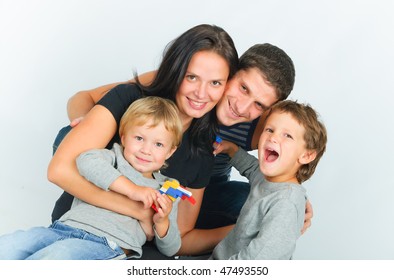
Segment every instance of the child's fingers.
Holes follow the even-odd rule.
[[[168,213],[171,209],[172,203],[172,201],[167,195],[163,194],[159,196],[158,196],[157,200],[160,207],[164,212],[164,213]]]
[[[146,197],[145,196],[145,200],[143,201],[145,209],[146,208],[148,208],[152,206],[152,204],[156,204],[154,205],[158,206],[156,202],[156,197],[158,192],[157,191],[152,189],[152,191],[149,191]]]

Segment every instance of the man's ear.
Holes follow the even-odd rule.
[[[170,158],[176,150],[177,148],[177,146],[173,146],[175,147],[172,147],[168,154],[167,153],[166,160]]]
[[[316,158],[317,152],[314,150],[307,150],[300,156],[299,161],[299,163],[303,165],[307,164],[311,162]]]

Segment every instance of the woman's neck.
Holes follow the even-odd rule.
[[[180,116],[183,127],[183,132],[185,132],[190,126],[192,122],[193,118],[189,116],[185,115],[181,113],[180,112]]]

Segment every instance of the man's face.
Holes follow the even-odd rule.
[[[238,71],[232,79],[228,82],[223,96],[217,105],[217,116],[220,124],[227,126],[233,125],[237,123],[252,121],[261,115],[268,108],[278,101],[275,88],[264,79],[260,71],[256,68],[252,68],[250,69]]]

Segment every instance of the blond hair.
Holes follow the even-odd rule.
[[[316,151],[316,156],[314,160],[307,164],[302,165],[296,173],[296,177],[299,183],[301,183],[309,179],[313,174],[320,159],[326,150],[327,138],[327,132],[325,126],[319,119],[318,113],[308,104],[302,104],[289,100],[281,101],[271,107],[267,116],[266,121],[273,112],[282,112],[291,114],[305,129],[304,140],[305,141],[307,150]]]
[[[149,97],[144,97],[137,100],[132,103],[122,117],[119,126],[119,135],[121,136],[125,134],[129,127],[137,125],[137,126],[142,125],[152,120],[152,127],[154,127],[161,123],[163,123],[167,131],[173,134],[173,147],[177,147],[181,144],[183,127],[179,116],[179,112],[174,102],[170,100],[155,96],[147,96]]]

